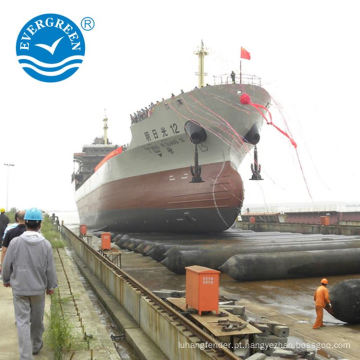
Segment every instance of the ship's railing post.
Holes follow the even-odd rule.
[[[261,86],[261,78],[255,75],[241,74],[241,81],[243,84],[247,84]],[[228,74],[222,74],[218,75],[213,75],[213,79],[214,85],[219,85],[228,84],[232,83],[232,79],[230,75]],[[235,83],[239,84],[240,82],[240,74],[235,75]]]

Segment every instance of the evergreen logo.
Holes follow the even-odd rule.
[[[56,82],[64,80],[71,76],[77,71],[83,60],[85,53],[85,42],[82,33],[75,23],[64,16],[56,14],[44,14],[36,17],[27,22],[21,30],[17,39],[16,48],[17,58],[20,64],[26,73],[37,80],[45,82]]]

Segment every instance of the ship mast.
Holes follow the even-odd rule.
[[[104,125],[103,130],[104,128],[104,144],[107,145],[108,145],[108,133],[107,135],[108,125],[107,126],[108,119],[106,115],[105,116],[104,120],[103,118]]]
[[[197,52],[196,50],[195,55],[198,55],[199,63],[199,70],[198,74],[199,78],[199,88],[204,87],[204,77],[206,74],[204,71],[204,59],[207,54],[208,56],[208,53],[204,47],[204,44],[202,40],[201,41],[201,47]]]

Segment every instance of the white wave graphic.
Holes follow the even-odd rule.
[[[31,65],[26,63],[22,63],[22,68],[27,68],[31,69],[37,73],[42,75],[50,77],[54,77],[62,74],[68,70],[73,68],[77,68],[79,67],[79,63],[73,64],[66,66],[59,70],[50,72],[41,70]]]
[[[30,61],[39,66],[47,68],[53,68],[61,66],[66,63],[73,60],[83,60],[83,58],[84,56],[79,55],[71,56],[57,63],[53,63],[53,64],[40,61],[33,57],[24,55],[22,55],[17,57],[18,60],[26,60]]]

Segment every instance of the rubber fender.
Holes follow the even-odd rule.
[[[245,141],[253,145],[256,145],[260,140],[260,136],[259,131],[255,123],[251,128],[246,134],[244,138]]]
[[[186,133],[189,137],[190,139],[193,144],[199,144],[205,141],[207,137],[207,134],[205,130],[200,126],[191,121],[187,121],[185,124],[184,128]]]
[[[360,279],[352,279],[348,280],[342,281],[333,286],[330,290],[330,299],[332,306],[333,316],[342,321],[352,324],[356,324],[360,323]]]

